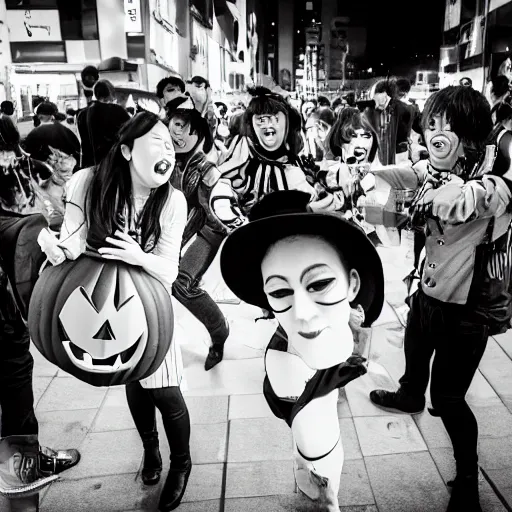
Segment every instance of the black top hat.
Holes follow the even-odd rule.
[[[304,234],[320,236],[334,245],[350,268],[357,271],[361,280],[361,287],[353,303],[361,305],[365,312],[365,326],[370,326],[378,317],[382,309],[384,298],[384,278],[381,260],[374,246],[360,228],[336,214],[324,213],[311,213],[306,209],[310,199],[310,194],[299,191],[281,191],[269,194],[253,207],[249,219],[249,223],[237,229],[228,236],[221,252],[220,262],[222,275],[227,285],[235,295],[245,302],[266,309],[270,309],[264,290],[261,268],[261,263],[270,245],[289,236]]]

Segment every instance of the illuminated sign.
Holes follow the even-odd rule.
[[[58,10],[7,10],[6,14],[7,24],[10,35],[10,40],[12,43],[21,42],[47,41],[62,41],[59,14]]]
[[[141,11],[140,0],[124,0],[125,22],[125,33],[142,33],[142,16]]]

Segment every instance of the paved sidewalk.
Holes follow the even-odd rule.
[[[190,337],[195,343],[182,346],[188,387],[185,394],[192,421],[191,449],[194,466],[180,512],[285,512],[316,510],[307,500],[296,492],[293,475],[291,434],[286,424],[272,415],[262,395],[263,369],[262,354],[272,330],[271,322],[254,322],[254,310],[234,305],[222,305],[223,309],[238,331],[232,335],[226,348],[226,360],[209,372],[204,372],[203,365],[208,343],[197,324]],[[387,306],[373,331],[369,373],[349,384],[340,394],[338,408],[345,458],[339,497],[342,512],[444,512],[449,499],[446,482],[454,476],[454,465],[450,443],[441,421],[425,412],[415,416],[385,413],[371,404],[367,393],[376,387],[394,389],[404,367],[401,332],[392,308]],[[52,447],[78,447],[83,455],[80,464],[63,474],[62,478],[41,495],[41,512],[155,512],[161,487],[144,487],[140,479],[142,447],[128,410],[123,388],[100,389],[91,387],[65,374],[49,363],[34,348],[35,366],[34,383],[42,443]],[[481,499],[484,512],[512,511],[512,331],[504,335],[491,338],[485,355],[468,394],[468,399],[478,418],[480,429]],[[393,268],[394,252],[383,254],[386,271],[388,299],[400,295],[398,275],[404,276],[403,268]],[[168,446],[160,423],[162,454],[164,458],[163,481],[168,467]]]

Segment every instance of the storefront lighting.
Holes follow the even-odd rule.
[[[274,26],[275,26],[275,22],[272,22],[271,25]]]

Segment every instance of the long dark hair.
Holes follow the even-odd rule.
[[[123,156],[121,150],[123,144],[133,149],[134,141],[148,133],[160,120],[158,116],[148,111],[144,111],[137,114],[123,125],[118,133],[116,142],[107,155],[96,168],[87,194],[87,217],[89,226],[87,243],[94,248],[105,246],[105,237],[110,236],[128,220],[124,218],[125,207],[128,207],[129,219],[132,215],[132,184],[128,161]],[[170,193],[171,188],[169,182],[152,190],[147,200],[140,218],[141,238],[141,246],[147,253],[156,245],[161,234],[160,215]],[[153,241],[150,248],[146,247],[149,241]]]
[[[331,153],[336,157],[342,157],[342,145],[350,142],[352,138],[355,134],[356,130],[363,129],[371,133],[373,137],[373,141],[369,156],[369,162],[373,162],[378,149],[378,137],[371,125],[363,114],[357,108],[345,107],[338,116],[327,137],[326,146]]]
[[[253,97],[243,115],[243,119],[241,129],[241,135],[249,137],[252,141],[257,142],[257,138],[253,128],[252,121],[253,116],[258,115],[274,115],[281,111],[287,116],[288,130],[285,142],[290,152],[296,157],[302,149],[303,143],[300,133],[302,124],[300,113],[285,100],[282,96],[263,87],[257,87],[248,91]]]

